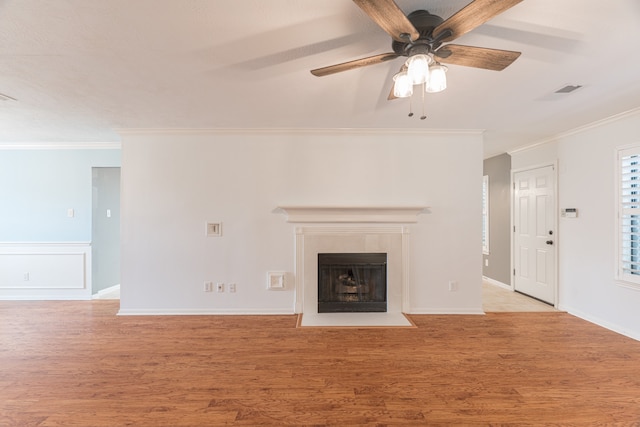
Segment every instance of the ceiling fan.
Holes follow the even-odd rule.
[[[409,58],[398,74],[406,72],[412,59],[420,57],[427,61],[427,69],[430,62],[439,65],[439,61],[450,64],[500,71],[515,61],[522,53],[511,51],[462,45],[448,43],[481,25],[492,18],[521,2],[523,0],[475,0],[445,20],[424,10],[417,10],[406,16],[393,0],[353,0],[371,19],[392,37],[392,52],[380,54],[338,64],[310,70],[312,74],[319,77],[392,60],[404,55]],[[392,89],[388,99],[395,99],[399,94]]]

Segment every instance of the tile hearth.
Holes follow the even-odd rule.
[[[406,316],[401,313],[394,312],[392,313],[322,313],[300,314],[298,320],[298,327],[416,327]]]

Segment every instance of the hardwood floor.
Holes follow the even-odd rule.
[[[410,315],[417,328],[296,328],[296,316],[116,316],[119,301],[45,302],[0,302],[0,426],[180,426],[253,425],[475,425],[508,424],[531,425],[640,425],[640,343],[561,312],[521,313],[492,313],[472,316]]]

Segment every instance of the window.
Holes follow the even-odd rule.
[[[482,246],[483,254],[488,255],[489,253],[489,178],[488,174],[483,176],[482,197]]]
[[[617,226],[617,244],[618,248],[617,261],[617,279],[640,286],[640,145],[622,149],[618,151],[618,176],[617,201],[618,205]]]

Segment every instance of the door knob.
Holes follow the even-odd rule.
[[[552,245],[553,243],[553,241],[551,240],[547,240],[546,243],[548,245]]]

